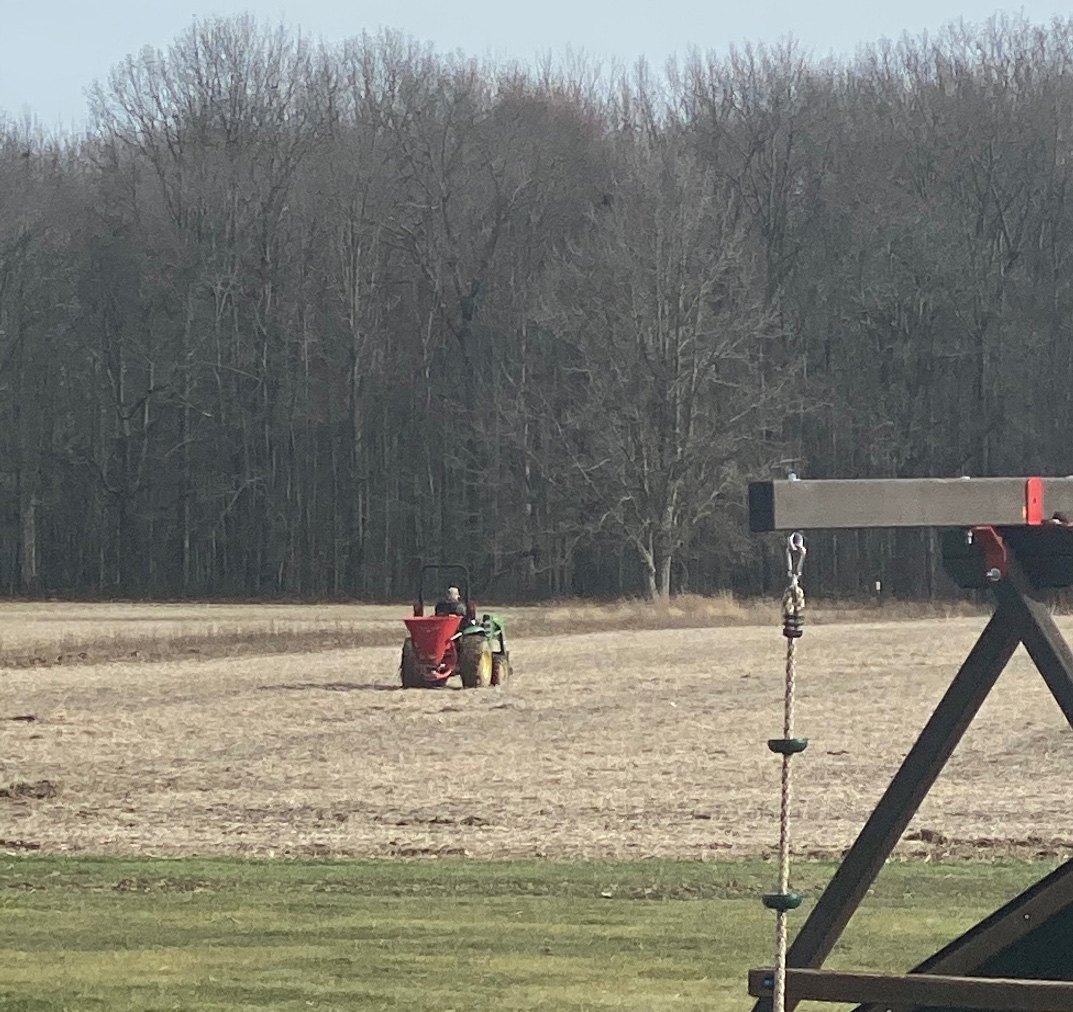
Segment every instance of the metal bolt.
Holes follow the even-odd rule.
[[[997,568],[994,567],[987,570],[986,577],[988,581],[994,583],[1000,581],[1002,577],[1001,571]]]

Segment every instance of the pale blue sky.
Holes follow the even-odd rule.
[[[952,21],[982,22],[998,11],[1021,13],[1033,22],[1048,22],[1055,13],[1069,13],[1055,0],[1037,0],[1002,8],[990,0],[909,0],[887,4],[858,0],[716,0],[710,2],[615,0],[394,0],[390,3],[370,3],[357,0],[11,0],[0,0],[0,110],[19,119],[29,111],[46,128],[79,126],[86,113],[84,90],[127,55],[147,45],[163,48],[196,17],[250,12],[275,24],[282,20],[316,39],[336,40],[390,26],[445,50],[460,49],[471,55],[529,60],[544,52],[561,53],[569,47],[605,61],[631,63],[641,54],[660,66],[667,56],[694,48],[724,52],[732,42],[776,42],[791,34],[814,56],[852,53],[859,44],[935,30]]]

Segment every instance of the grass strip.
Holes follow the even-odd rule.
[[[772,885],[776,871],[769,862],[540,862],[413,861],[351,862],[8,856],[0,860],[0,915],[6,928],[0,946],[0,1006],[7,1012],[58,1010],[303,1010],[307,1009],[474,1010],[727,1010],[748,1008],[744,977],[749,966],[769,963],[773,922],[757,898]],[[894,862],[886,868],[828,965],[865,970],[904,970],[1055,867],[1053,862],[950,863]],[[834,871],[830,863],[802,862],[794,870],[793,885],[811,901]]]

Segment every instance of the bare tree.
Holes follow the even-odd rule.
[[[779,388],[760,386],[761,364],[773,331],[742,230],[732,223],[727,193],[718,188],[712,174],[699,166],[679,137],[649,128],[641,138],[622,140],[614,205],[594,213],[590,235],[562,257],[548,301],[548,324],[578,349],[579,401],[558,423],[562,441],[587,490],[592,527],[620,535],[640,557],[649,596],[670,594],[674,565],[696,527],[738,503],[747,473],[766,464],[765,432],[778,407]]]

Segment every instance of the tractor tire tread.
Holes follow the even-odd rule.
[[[512,668],[508,652],[493,653],[491,684],[494,686],[504,685],[509,681],[512,675]]]
[[[477,688],[490,686],[493,668],[493,658],[490,641],[484,636],[479,634],[463,635],[459,641],[457,671],[464,688]]]
[[[422,688],[425,684],[420,664],[413,646],[412,639],[408,638],[403,643],[400,665],[400,679],[402,688]]]

